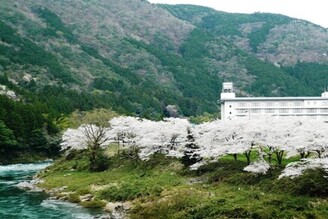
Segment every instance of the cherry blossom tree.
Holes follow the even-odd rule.
[[[120,150],[128,150],[132,151],[137,152],[137,150],[135,140],[137,132],[138,129],[142,127],[141,123],[142,123],[143,120],[139,118],[135,117],[125,116],[119,116],[121,117],[116,117],[110,120],[109,123],[111,124],[111,128],[107,135],[112,141],[112,142],[116,142],[118,146],[118,153],[120,153]]]
[[[168,156],[179,157],[183,157],[184,148],[184,144],[186,140],[187,133],[187,129],[190,124],[187,119],[172,118],[157,122],[149,121],[145,121],[145,126],[143,129],[139,129],[140,132],[137,135],[136,144],[141,147],[141,156],[147,158],[150,154],[157,153],[163,153]]]
[[[282,165],[283,157],[292,157],[298,155],[302,158],[310,157],[315,155],[319,158],[325,158],[327,155],[327,149],[328,145],[325,137],[328,130],[328,124],[322,120],[313,120],[298,118],[267,118],[247,120],[245,119],[226,121],[217,120],[197,125],[192,125],[186,119],[174,118],[166,119],[162,121],[154,121],[133,117],[122,116],[110,119],[111,128],[93,125],[83,125],[76,129],[68,129],[63,136],[62,149],[83,149],[102,148],[112,142],[117,142],[119,146],[120,150],[133,149],[140,159],[147,159],[151,154],[160,153],[180,158],[184,156],[197,157],[190,168],[196,168],[205,163],[215,161],[221,157],[227,155],[232,155],[237,159],[237,154],[245,154],[248,166],[244,171],[251,171],[265,173],[275,157],[278,165]],[[259,157],[252,162],[251,157],[252,151],[258,151]]]
[[[249,164],[250,162],[250,156],[251,152],[255,146],[253,137],[257,135],[258,131],[253,129],[246,121],[231,121],[227,122],[225,121],[218,120],[211,122],[202,124],[196,127],[198,137],[196,141],[198,145],[200,145],[202,151],[200,153],[202,157],[212,160],[215,160],[222,156],[229,154],[233,155],[236,160],[238,154],[245,154]]]
[[[79,128],[75,129],[69,129],[65,131],[62,137],[62,141],[61,146],[62,150],[87,150],[89,158],[90,164],[90,171],[96,171],[104,169],[106,165],[104,164],[106,163],[103,155],[101,149],[105,147],[110,143],[109,138],[105,135],[109,128],[108,127],[93,125],[95,124],[82,124]]]
[[[308,159],[303,159],[300,161],[289,163],[283,171],[279,177],[279,179],[283,177],[288,177],[293,178],[302,175],[302,174],[305,170],[312,169],[320,168],[324,170],[328,173],[328,158],[315,158],[311,159],[307,158]]]
[[[260,159],[252,163],[251,163],[243,169],[245,171],[260,174],[265,174],[270,169],[270,165],[266,162],[263,156],[263,152],[261,151],[259,151],[260,157]]]
[[[80,127],[76,129],[68,129],[64,132],[62,136],[61,149],[62,151],[69,150],[82,150],[87,149],[87,140],[85,135],[84,134],[83,129],[84,128]]]
[[[187,129],[190,125],[187,119],[172,118],[161,121],[153,121],[145,119],[136,118],[132,117],[118,117],[111,120],[110,123],[112,128],[110,132],[112,136],[120,133],[123,136],[129,137],[123,141],[128,142],[127,146],[137,146],[139,150],[139,156],[143,159],[147,159],[151,154],[158,153],[163,153],[169,156],[179,157],[183,156],[183,146],[186,139],[187,133]]]

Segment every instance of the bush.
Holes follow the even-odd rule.
[[[104,199],[110,201],[122,201],[131,200],[141,196],[142,195],[140,190],[141,189],[136,186],[131,184],[124,184],[120,187],[111,187],[100,192],[99,198]]]
[[[89,208],[103,208],[106,204],[106,203],[100,200],[94,200],[90,201],[87,201],[79,203],[84,207]]]
[[[146,196],[152,196],[150,195],[156,196],[160,196],[160,195],[163,190],[162,186],[156,185],[136,184],[138,183],[134,184],[123,184],[119,187],[111,187],[101,191],[99,195],[100,199],[104,199],[110,201],[123,201],[132,200],[139,197]]]
[[[72,193],[68,195],[68,201],[74,203],[79,203],[80,201],[79,195],[75,193]]]
[[[327,197],[328,193],[328,182],[327,177],[326,179],[327,173],[322,169],[317,169],[313,170],[308,170],[301,176],[292,180],[294,184],[294,193],[300,195],[307,195],[312,196]]]
[[[137,163],[141,160],[139,156],[140,149],[137,147],[130,147],[132,148],[124,149],[119,153],[121,154],[119,154],[122,159],[127,159]]]
[[[94,172],[98,172],[103,171],[108,169],[110,163],[109,158],[105,155],[103,150],[100,150],[96,151],[92,151],[88,153],[90,153],[89,158],[90,163],[89,168],[90,171]],[[95,157],[92,157],[91,154],[92,153],[96,154],[95,155]]]
[[[303,195],[315,197],[327,197],[328,193],[328,181],[326,177],[324,177],[328,174],[322,169],[317,168],[319,169],[309,170],[305,171],[302,175],[293,179],[289,178],[286,177],[281,179],[274,185],[274,189],[289,193],[295,195]]]
[[[145,206],[141,204],[136,206],[131,210],[130,218],[134,219],[145,218],[156,218],[160,219],[173,218],[197,218],[195,217],[189,217],[192,216],[187,214],[188,210],[194,209],[198,203],[197,204],[198,199],[193,196],[194,191],[189,190],[177,191],[173,195],[166,198],[161,199],[160,201],[154,202],[150,205]],[[205,218],[204,216],[200,218]]]

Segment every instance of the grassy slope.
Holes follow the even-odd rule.
[[[136,162],[117,155],[111,157],[111,166],[106,172],[92,173],[84,170],[87,165],[87,160],[80,154],[68,161],[63,160],[59,161],[46,172],[40,176],[47,181],[41,185],[47,189],[67,186],[66,192],[73,192],[67,198],[72,201],[79,202],[78,195],[94,194],[95,200],[91,203],[80,203],[86,206],[102,206],[100,199],[112,202],[120,202],[129,201],[133,207],[128,211],[130,218],[324,218],[328,214],[327,191],[323,188],[327,187],[327,180],[323,178],[320,171],[314,171],[294,180],[287,179],[277,180],[281,168],[277,167],[265,176],[246,173],[241,170],[247,164],[241,159],[236,162],[228,158],[221,159],[219,162],[208,165],[195,172],[184,170],[178,160],[166,158],[162,155],[158,155],[145,162]],[[320,186],[312,183],[317,181]]]

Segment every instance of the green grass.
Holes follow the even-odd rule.
[[[299,154],[298,156],[292,157],[287,158],[284,156],[282,162],[282,166],[286,166],[287,164],[293,162],[301,160]],[[254,150],[252,150],[250,157],[251,162],[254,162],[258,160],[258,152]],[[218,158],[222,161],[234,161],[234,159],[233,155],[225,155],[225,156]],[[238,153],[237,158],[238,161],[247,162],[246,156],[243,154],[239,154]],[[278,164],[276,155],[274,154],[273,153],[271,163],[272,165],[276,165]],[[267,155],[264,159],[269,163]],[[287,153],[283,154],[285,155]]]
[[[87,171],[87,158],[81,153],[74,156],[67,160],[63,159],[58,161],[40,176],[46,181],[41,185],[49,189],[67,186],[66,192],[74,192],[71,196],[72,201],[78,202],[78,195],[92,193],[96,199],[92,202],[82,203],[83,206],[92,207],[100,207],[104,205],[103,200],[112,202],[127,201],[131,203],[132,207],[128,213],[131,218],[267,218],[325,218],[328,213],[328,203],[326,199],[328,195],[328,180],[322,177],[326,174],[321,170],[316,170],[306,173],[301,177],[294,179],[277,179],[283,167],[276,166],[266,175],[255,175],[251,173],[244,172],[243,168],[247,165],[245,160],[239,160],[235,161],[229,157],[225,157],[217,162],[206,165],[195,171],[185,170],[178,159],[166,158],[162,155],[155,155],[147,161],[139,161],[126,159],[122,154],[110,157],[111,164],[107,171],[94,173]],[[86,167],[84,171],[82,167]]]
[[[112,157],[111,166],[107,171],[101,172],[88,172],[88,161],[86,157],[82,156],[77,156],[78,160],[59,161],[46,172],[41,175],[47,181],[41,185],[46,189],[57,188],[67,186],[67,190],[81,194],[85,194],[87,191],[95,193],[96,197],[110,201],[118,201],[129,200],[143,196],[158,195],[165,189],[171,188],[180,184],[183,183],[183,178],[177,176],[176,169],[182,165],[176,160],[165,160],[161,163],[153,163],[153,161],[145,162],[138,164],[133,161],[122,159],[118,156]],[[85,170],[81,170],[84,166]]]

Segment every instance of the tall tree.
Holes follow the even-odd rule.
[[[197,149],[198,151],[199,147],[195,142],[195,138],[190,128],[188,126],[187,133],[187,138],[185,146],[186,149],[185,149],[183,157],[181,159],[182,164],[186,167],[188,167],[202,160],[202,159],[198,153],[197,155]]]
[[[1,119],[0,121],[0,157],[4,157],[5,156],[9,153],[11,153],[16,150],[13,150],[14,147],[17,146],[17,142],[14,135],[13,131],[8,128]]]

